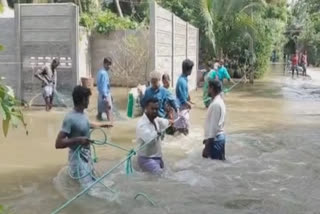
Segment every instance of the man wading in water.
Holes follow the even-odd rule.
[[[167,89],[171,95],[169,96],[174,96],[172,95],[173,91],[173,88],[170,88],[170,78],[169,74],[163,74],[162,79],[163,87]],[[167,103],[165,107],[166,113],[165,119],[166,118],[170,120],[173,120],[174,118],[177,114],[171,106]],[[166,130],[166,134],[171,135],[173,135],[175,132],[175,128],[172,126]]]
[[[308,64],[307,57],[307,51],[304,51],[304,52],[301,57],[301,65],[303,69],[303,74],[302,74],[303,76],[307,76],[307,68]]]
[[[291,66],[292,74],[292,78],[294,78],[294,73],[296,70],[297,76],[297,77],[299,76],[298,65],[299,58],[298,53],[298,51],[296,51],[295,54],[292,55],[291,60],[292,68]]]
[[[194,64],[191,60],[187,59],[183,61],[182,66],[182,73],[179,78],[176,85],[176,96],[180,107],[179,111],[180,111],[178,116],[179,118],[174,125],[174,126],[179,132],[185,134],[183,135],[188,135],[189,131],[189,112],[191,108],[192,103],[189,95],[188,84],[188,76],[190,76],[191,75]]]
[[[138,152],[138,164],[142,171],[148,172],[152,174],[158,175],[162,173],[164,168],[164,164],[162,158],[161,142],[162,138],[162,134],[169,126],[173,124],[173,121],[161,118],[158,117],[159,103],[156,98],[149,98],[145,103],[145,112],[138,122],[136,130],[136,135],[137,143],[140,147],[147,143],[149,144],[145,148]]]
[[[83,188],[84,188],[91,184],[95,179],[92,175],[95,174],[92,172],[93,168],[93,162],[91,156],[89,133],[91,128],[101,127],[105,128],[113,126],[109,124],[90,123],[88,117],[84,111],[88,106],[91,93],[90,89],[80,86],[76,86],[73,91],[72,95],[74,104],[74,109],[65,116],[63,123],[62,128],[57,137],[55,145],[56,149],[60,149],[69,148],[69,166],[72,177],[77,178],[82,178],[78,180]],[[82,146],[80,152],[80,159],[74,154],[78,146]]]
[[[217,73],[218,77],[222,84],[224,83],[224,79],[226,79],[230,82],[234,84],[236,83],[231,79],[231,78],[226,67],[224,65],[224,60],[222,60],[224,59],[220,60],[218,68],[218,72]]]
[[[221,160],[225,160],[225,142],[224,125],[226,110],[224,102],[221,96],[222,86],[221,82],[217,80],[210,80],[208,90],[209,95],[213,100],[209,106],[207,113],[205,124],[205,131],[204,135],[205,139],[203,142],[205,145],[203,152],[203,158],[209,158]]]
[[[46,107],[46,111],[50,111],[52,109],[53,103],[54,92],[56,88],[57,80],[57,74],[56,69],[60,64],[59,60],[58,59],[54,59],[50,65],[46,65],[42,67],[44,68],[38,70],[35,74],[34,76],[40,80],[42,81],[43,92],[43,96],[45,103]]]
[[[103,61],[103,67],[98,71],[97,78],[97,88],[99,93],[98,100],[98,111],[97,118],[98,120],[102,120],[102,114],[106,112],[107,118],[108,120],[112,122],[113,121],[112,114],[112,100],[110,88],[110,82],[109,75],[108,73],[112,64],[112,59],[108,57],[105,57]]]

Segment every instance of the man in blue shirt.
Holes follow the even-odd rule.
[[[98,71],[97,78],[97,88],[99,93],[98,98],[98,113],[97,118],[98,120],[102,120],[102,114],[106,112],[107,118],[108,120],[112,122],[113,121],[112,116],[112,101],[110,87],[110,81],[108,72],[112,64],[112,59],[108,57],[105,57],[103,61],[103,67]]]
[[[161,74],[158,72],[154,71],[150,73],[151,85],[151,86],[147,88],[144,95],[143,96],[140,92],[141,100],[141,105],[143,109],[144,107],[145,109],[147,100],[151,99],[152,98],[156,98],[158,101],[159,107],[158,112],[158,116],[162,118],[166,117],[166,105],[168,104],[176,111],[178,110],[178,106],[173,95],[166,89],[164,87],[160,86]]]
[[[219,64],[218,73],[217,72],[218,76],[218,77],[222,84],[223,84],[224,80],[225,79],[226,79],[230,82],[234,83],[234,82],[231,78],[225,66],[224,65],[224,60],[220,60]]]
[[[178,131],[186,135],[189,133],[189,112],[191,108],[191,102],[189,94],[188,85],[188,76],[191,75],[194,64],[191,60],[187,59],[183,61],[182,66],[182,74],[179,78],[176,85],[176,95],[178,102],[180,106],[180,111],[178,117],[179,118],[174,125],[174,126],[177,130]]]

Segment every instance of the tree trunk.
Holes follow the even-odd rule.
[[[254,84],[254,70],[253,66],[249,66],[251,67],[250,70],[251,70],[250,73],[250,83],[253,84]]]
[[[251,71],[250,74],[250,83],[253,84],[254,82],[254,66],[255,62],[254,47],[254,42],[252,38],[250,36],[250,64],[249,62]],[[251,15],[252,17],[252,13],[251,11]],[[253,18],[252,19],[253,21]]]
[[[120,5],[119,0],[114,0],[116,4],[119,16],[122,17],[123,17],[123,15]]]

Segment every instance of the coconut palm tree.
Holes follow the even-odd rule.
[[[226,42],[230,42],[231,38],[237,36],[244,36],[250,40],[254,40],[254,31],[255,33],[253,16],[254,12],[266,6],[266,2],[263,0],[200,0],[199,8],[204,22],[205,28],[205,33],[207,38],[210,42],[214,49],[216,54],[223,55],[223,49],[225,48]]]

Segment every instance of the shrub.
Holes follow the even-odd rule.
[[[138,23],[133,21],[126,17],[122,18],[120,17],[116,14],[108,10],[94,14],[85,14],[87,13],[82,14],[80,20],[80,24],[90,30],[93,30],[101,34],[107,34],[111,32],[116,30],[135,29],[138,27]]]

